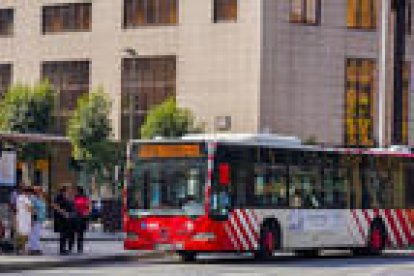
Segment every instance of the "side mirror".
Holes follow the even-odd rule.
[[[228,163],[220,163],[219,166],[219,183],[221,186],[225,186],[229,185],[230,181],[230,167]]]

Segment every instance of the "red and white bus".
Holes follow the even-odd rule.
[[[124,245],[126,249],[176,251],[186,260],[193,260],[199,252],[252,252],[258,257],[270,257],[275,250],[293,251],[302,254],[317,254],[320,249],[351,249],[356,254],[378,254],[385,248],[402,248],[414,244],[414,155],[405,149],[349,149],[302,145],[297,138],[272,135],[195,135],[176,140],[135,141],[130,143],[128,149],[129,162],[125,193],[124,227],[126,234]]]

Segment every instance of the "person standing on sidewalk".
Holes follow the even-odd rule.
[[[74,203],[76,212],[75,235],[76,235],[77,249],[78,253],[83,253],[83,245],[85,232],[87,228],[88,224],[88,220],[91,210],[91,204],[90,199],[86,196],[83,188],[79,186],[77,189],[77,193],[74,199]]]
[[[18,186],[14,186],[10,194],[9,203],[10,225],[10,237],[13,241],[15,239],[16,225],[16,203],[19,189],[17,188],[22,186],[19,183]]]
[[[29,197],[30,195],[30,187],[26,186],[21,188],[21,193],[17,196],[16,201],[16,249],[18,254],[22,254],[27,252],[26,249],[27,242],[31,231],[32,221],[32,213],[33,211],[31,202]]]
[[[73,244],[74,242],[73,238],[74,232],[74,224],[73,218],[75,213],[74,206],[71,195],[71,188],[68,186],[63,186],[58,193],[52,206],[54,209],[54,231],[59,233],[59,253],[62,255],[66,255],[72,251]]]
[[[31,231],[29,239],[29,255],[42,255],[40,240],[41,232],[43,224],[46,219],[46,204],[44,198],[44,194],[42,190],[42,187],[38,186],[33,186],[33,193],[31,196],[31,200],[33,208],[34,213],[33,218],[33,222]]]

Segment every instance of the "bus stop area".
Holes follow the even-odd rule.
[[[101,263],[133,261],[139,258],[144,258],[151,255],[151,253],[144,253],[133,251],[123,251],[123,242],[114,240],[98,241],[87,241],[85,244],[85,249],[84,253],[80,255],[76,254],[72,254],[64,256],[58,255],[58,242],[53,240],[42,241],[44,255],[40,256],[18,256],[9,254],[0,256],[0,273],[5,272],[44,269],[58,267],[64,267],[90,265]]]
[[[125,251],[123,247],[123,233],[119,232],[105,232],[102,224],[90,225],[89,229],[85,234],[85,246],[83,254],[74,253],[64,256],[59,254],[59,235],[53,231],[53,222],[47,221],[41,235],[41,243],[43,255],[39,256],[17,255],[13,252],[13,249],[7,249],[7,243],[2,243],[2,241],[8,241],[0,239],[0,273],[10,271],[34,270],[58,267],[63,267],[89,265],[94,263],[98,263],[128,261],[132,261],[144,255],[135,251]]]

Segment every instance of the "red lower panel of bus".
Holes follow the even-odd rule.
[[[252,251],[258,248],[261,225],[265,219],[274,215],[273,210],[252,210],[238,209],[231,213],[228,220],[223,222],[212,221],[205,215],[194,220],[187,217],[148,217],[141,219],[128,219],[125,228],[127,235],[124,245],[126,249],[147,250],[158,249],[162,250],[219,251]],[[371,223],[375,218],[379,218],[383,222],[387,232],[387,246],[394,248],[403,248],[414,243],[414,210],[394,209],[369,209],[365,210],[343,210],[349,219],[348,230],[356,245],[364,245],[368,237]],[[328,214],[331,210],[318,210]],[[281,222],[282,227],[287,222]],[[292,210],[283,210],[287,212]],[[299,211],[306,212],[306,210]]]
[[[201,251],[219,251],[234,250],[231,245],[225,237],[223,228],[224,222],[220,222],[212,221],[206,216],[201,217],[196,219],[192,219],[184,216],[162,217],[154,217],[156,216],[137,219],[129,219],[126,224],[125,229],[127,236],[124,242],[125,249],[138,250],[161,250],[174,251],[178,250]]]

